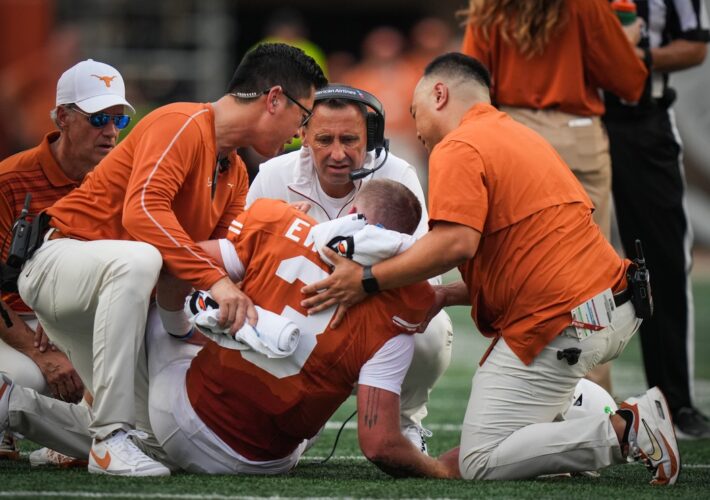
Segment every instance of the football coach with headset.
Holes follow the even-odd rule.
[[[274,198],[301,205],[317,222],[324,222],[347,214],[357,193],[364,184],[374,178],[386,178],[402,183],[416,195],[423,208],[421,220],[414,234],[418,238],[426,234],[428,217],[423,191],[413,167],[388,151],[388,140],[384,138],[385,114],[381,103],[372,95],[359,89],[341,85],[329,85],[316,92],[313,114],[302,130],[303,144],[301,149],[275,158],[263,163],[247,194],[247,207],[260,198]],[[452,328],[448,315],[442,311],[431,322],[423,334],[415,336],[415,352],[413,361],[402,387],[400,421],[403,434],[422,450],[426,451],[426,438],[430,434],[420,425],[427,412],[426,406],[431,389],[449,365],[451,354]],[[433,283],[440,284],[440,278],[434,278]]]

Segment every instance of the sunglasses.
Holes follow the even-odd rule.
[[[311,118],[313,112],[304,106],[294,98],[286,92],[286,90],[282,88],[282,92],[287,99],[299,107],[305,114],[302,118],[300,125],[301,128],[306,125]],[[267,95],[271,89],[267,89],[260,93],[256,92],[247,93],[241,92],[234,92],[229,94],[236,97],[244,99],[251,99],[259,97],[261,95]]]
[[[73,106],[72,110],[86,117],[91,125],[96,128],[104,128],[111,120],[117,129],[124,129],[130,123],[131,117],[128,115],[123,114],[117,115],[100,112],[89,114]]]

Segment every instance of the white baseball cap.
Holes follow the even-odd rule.
[[[94,113],[116,105],[126,106],[135,114],[134,108],[125,100],[125,86],[121,74],[114,68],[107,64],[88,59],[75,65],[63,73],[57,84],[56,105],[75,104],[86,113]]]

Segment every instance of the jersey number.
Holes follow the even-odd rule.
[[[252,351],[241,351],[243,358],[278,378],[283,378],[299,373],[317,344],[317,336],[325,331],[335,312],[335,306],[307,317],[291,307],[287,305],[279,314],[294,322],[300,328],[300,340],[294,353],[287,358],[271,359]],[[299,281],[306,286],[326,278],[329,274],[303,255],[281,261],[275,275],[289,284]]]

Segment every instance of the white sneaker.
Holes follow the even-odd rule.
[[[420,450],[423,454],[428,455],[428,449],[426,439],[432,437],[432,432],[429,430],[415,424],[410,424],[402,429],[402,433],[409,441],[413,443],[416,448]]]
[[[627,410],[632,413],[633,418],[628,438],[630,450],[629,456],[642,460],[653,473],[652,485],[671,485],[675,483],[681,470],[681,458],[679,452],[670,411],[664,396],[657,387],[652,387],[644,395],[630,398],[621,404],[620,410]]]
[[[87,459],[81,459],[72,457],[51,449],[44,447],[30,453],[29,458],[31,468],[32,467],[54,466],[60,468],[87,467],[88,463]]]
[[[168,468],[144,454],[132,441],[129,437],[134,436],[140,439],[147,437],[145,433],[133,430],[127,432],[120,430],[100,442],[94,441],[89,456],[88,471],[92,473],[122,476],[169,476],[170,472]]]

